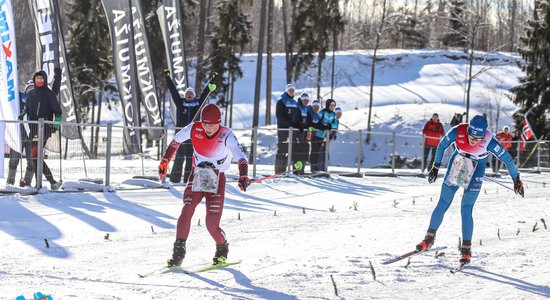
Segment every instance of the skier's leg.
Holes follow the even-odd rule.
[[[196,206],[200,203],[203,197],[203,192],[192,192],[192,185],[189,183],[185,189],[183,197],[184,205],[183,207],[177,223],[177,230],[176,234],[177,238],[183,240],[187,240],[190,231],[191,221],[193,215],[195,211]],[[193,172],[189,179],[191,183],[193,179]]]
[[[429,228],[430,230],[437,231],[443,220],[445,214],[451,203],[458,188],[458,187],[454,186],[450,186],[444,183],[443,183],[438,203],[431,216]]]
[[[223,210],[224,204],[224,200],[226,179],[224,173],[220,173],[219,177],[218,190],[217,194],[210,193],[206,193],[206,207],[207,211],[206,216],[206,221],[205,221],[207,229],[212,237],[215,241],[217,245],[225,244],[226,240],[225,233],[220,227],[220,222]]]
[[[435,147],[430,147],[431,156],[430,157],[430,164],[425,168],[428,170],[430,170],[433,165],[433,163],[434,161],[437,148]]]
[[[470,183],[467,189],[465,189],[461,204],[462,230],[462,237],[464,241],[472,241],[474,223],[473,220],[472,213],[474,205],[479,195],[481,188],[483,180],[483,176],[485,172],[485,161],[479,161]]]

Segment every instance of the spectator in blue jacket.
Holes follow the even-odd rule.
[[[276,107],[277,128],[278,130],[277,134],[278,138],[277,146],[278,148],[275,163],[275,173],[280,173],[286,171],[289,152],[289,142],[293,143],[293,154],[294,156],[298,135],[298,130],[293,130],[293,137],[292,141],[289,141],[289,132],[290,128],[297,129],[303,129],[300,124],[300,113],[297,106],[297,102],[294,98],[295,92],[295,88],[293,84],[287,84],[285,91],[277,102]]]
[[[326,138],[330,131],[338,128],[338,122],[334,111],[336,107],[336,101],[332,99],[328,99],[326,102],[325,108],[319,112],[319,122],[318,126],[321,130],[316,131],[314,135],[312,135],[312,150],[310,159],[311,161],[311,171],[313,172],[324,171],[324,168],[322,164],[325,164],[325,157],[320,158],[320,154],[326,147]]]

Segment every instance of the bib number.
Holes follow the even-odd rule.
[[[447,185],[468,188],[469,185],[477,165],[477,162],[471,159],[465,157],[461,155],[456,155],[454,159],[446,179],[445,182]]]
[[[210,167],[201,167],[197,166],[194,170],[194,177],[192,187],[192,192],[202,192],[217,193],[219,180],[218,174],[217,170]]]

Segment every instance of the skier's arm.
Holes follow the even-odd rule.
[[[176,87],[173,81],[170,76],[165,76],[166,83],[172,97],[173,101],[178,109],[182,110],[182,100]]]
[[[237,139],[233,133],[230,133],[226,138],[226,145],[231,152],[233,156],[235,161],[237,161],[239,170],[239,175],[242,176],[247,176],[248,172],[248,164],[247,160]]]
[[[448,131],[446,135],[441,139],[436,151],[436,154],[434,160],[434,165],[440,165],[445,151],[456,139],[456,128],[453,128]]]
[[[517,178],[519,172],[515,164],[513,159],[506,149],[499,143],[497,139],[493,137],[489,143],[487,147],[487,149],[506,165],[510,175],[513,179]]]
[[[169,145],[163,157],[163,159],[165,159],[169,161],[172,159],[180,145],[183,142],[190,139],[194,123],[190,123],[190,124],[181,129],[179,132],[178,131]]]

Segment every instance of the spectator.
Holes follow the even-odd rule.
[[[61,108],[55,93],[47,85],[47,74],[43,71],[39,71],[33,75],[33,81],[35,88],[28,93],[26,101],[27,103],[26,110],[29,121],[37,121],[42,118],[46,121],[56,121],[55,125],[45,124],[44,131],[44,146],[52,133],[59,129],[59,122],[61,122]],[[32,140],[31,156],[34,170],[37,170],[38,142],[39,141],[38,124],[30,124],[30,136]],[[50,183],[52,189],[57,189],[60,185],[53,177],[51,171],[45,161],[43,161],[43,172],[46,178]],[[32,178],[24,178],[26,184],[30,184]],[[60,68],[58,72],[56,69],[56,76],[61,76]],[[30,176],[32,177],[32,172]]]
[[[309,160],[309,154],[310,148],[307,136],[317,127],[318,121],[318,114],[312,111],[308,105],[309,101],[309,96],[307,93],[303,93],[300,97],[297,103],[298,108],[300,113],[300,128],[297,141],[295,154],[293,157],[294,164],[295,163],[300,160],[304,166],[305,162]],[[294,172],[294,174],[301,175],[305,174],[303,169]],[[305,128],[308,131],[304,131]]]
[[[277,131],[278,139],[277,146],[278,148],[275,161],[275,173],[280,173],[286,171],[287,168],[289,136],[289,128],[299,129],[301,128],[300,123],[300,113],[297,106],[297,102],[294,98],[295,92],[295,88],[293,84],[288,84],[285,91],[281,96],[276,105],[276,111],[277,125],[278,133]],[[299,135],[295,132],[293,132],[293,152],[295,152],[296,138]]]
[[[330,139],[332,140],[336,140],[336,137],[339,124],[339,121],[342,116],[342,109],[339,107],[337,107],[334,111],[336,115],[337,123],[336,129],[332,131],[331,132]]]
[[[331,129],[336,129],[338,125],[335,112],[336,102],[332,99],[327,99],[325,108],[319,112],[319,122],[318,127],[322,129],[317,131],[312,136],[312,150],[310,158],[311,162],[311,173],[323,171],[321,168],[325,162],[325,157],[320,158],[320,154],[326,146],[325,138],[327,137],[327,132],[330,134]]]
[[[445,133],[442,125],[439,121],[438,114],[434,113],[429,121],[425,125],[422,132],[424,136],[424,148],[423,163],[422,173],[426,169],[430,169],[432,164],[434,160],[436,150],[441,138]],[[427,159],[430,152],[431,152],[431,160],[429,165],[430,167],[427,167]]]
[[[452,127],[456,126],[461,123],[462,123],[463,119],[463,115],[459,113],[455,113],[455,114],[452,119],[450,123],[451,128]]]
[[[318,100],[313,100],[311,106],[313,112],[318,113],[319,113],[320,109],[320,101]]]
[[[502,131],[497,133],[496,137],[502,146],[506,151],[510,151],[510,149],[512,146],[511,142],[513,137],[512,136],[509,132],[509,128],[508,126],[504,126]],[[493,156],[493,170],[495,173],[499,171],[500,163],[500,162],[497,158]]]
[[[198,99],[194,90],[192,87],[188,87],[184,92],[184,97],[182,98],[179,93],[178,90],[170,76],[170,71],[165,69],[165,80],[173,100],[176,106],[176,127],[179,129],[184,127],[191,123],[191,122],[199,110],[208,94],[209,90],[205,88]],[[186,183],[191,172],[193,148],[192,149],[191,141],[187,140],[179,147],[176,153],[172,169],[169,178],[172,183],[179,183],[182,179],[182,174],[183,164],[185,160],[185,167],[183,171],[183,183]]]
[[[26,154],[27,162],[25,177],[32,178],[34,171],[30,153],[31,153],[31,144],[29,140],[28,134],[22,122],[20,128],[20,132],[21,140],[23,145],[22,150],[24,150]],[[20,160],[22,156],[22,152],[20,153],[10,148],[9,171],[8,170],[7,184],[12,185],[15,183],[15,177],[18,165]],[[29,80],[26,85],[24,92],[19,93],[20,95],[20,113],[18,117],[19,120],[26,120],[26,114],[25,109],[26,101],[26,97],[29,92],[34,89],[34,84],[32,80]],[[19,184],[22,188],[27,185],[24,179],[21,177]]]

